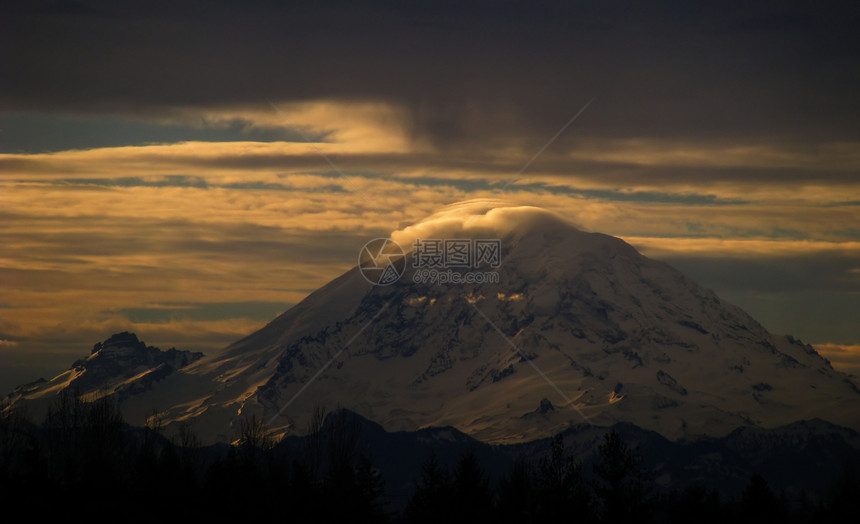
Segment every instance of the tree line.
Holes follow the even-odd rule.
[[[415,474],[415,486],[405,504],[392,505],[386,494],[385,480],[359,445],[361,426],[343,412],[316,411],[298,448],[276,443],[261,420],[251,417],[238,421],[233,445],[202,446],[189,425],[180,425],[169,439],[156,412],[141,429],[127,425],[110,396],[88,401],[79,395],[67,391],[58,395],[39,425],[11,406],[0,406],[0,504],[17,507],[39,518],[67,517],[84,511],[88,520],[144,522],[167,517],[228,521],[275,518],[284,522],[419,523],[497,522],[526,523],[580,522],[584,523],[713,522],[798,523],[840,520],[860,516],[860,470],[848,468],[824,500],[774,493],[762,477],[754,474],[741,494],[733,497],[696,485],[673,491],[661,489],[649,473],[636,449],[629,448],[616,432],[606,433],[589,468],[573,460],[560,434],[550,441],[544,457],[536,461],[516,460],[504,478],[491,480],[474,452],[466,451],[454,464],[444,465],[432,453]]]

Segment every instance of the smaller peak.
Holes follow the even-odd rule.
[[[114,334],[105,341],[106,345],[113,343],[139,343],[139,340],[136,334],[126,331]]]
[[[111,347],[120,348],[128,347],[135,348],[145,345],[138,339],[137,334],[126,331],[118,333],[112,335],[104,341],[95,344],[91,353],[94,354],[102,349]]]

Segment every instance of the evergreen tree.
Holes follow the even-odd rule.
[[[382,522],[387,521],[387,517],[383,510],[382,481],[378,473],[373,470],[370,460],[365,456],[361,454],[354,465],[343,459],[333,461],[323,484],[323,501],[336,500],[336,504],[323,504],[319,509],[325,521],[334,522],[353,522],[358,524]]]
[[[711,490],[699,485],[689,486],[679,493],[673,493],[663,499],[661,504],[662,514],[656,520],[679,524],[694,522],[704,524],[726,522],[729,518],[726,508],[717,491],[712,489]]]
[[[843,468],[831,491],[830,495],[827,502],[827,508],[822,512],[826,516],[826,520],[833,522],[842,522],[849,521],[860,515],[860,464],[854,463],[846,463]]]
[[[427,461],[422,464],[422,478],[406,507],[404,514],[406,521],[411,523],[430,524],[450,522],[454,515],[454,509],[451,504],[452,486],[450,478],[446,470],[440,466],[436,458],[435,454],[431,454]]]
[[[379,471],[374,468],[369,458],[362,454],[359,458],[356,467],[356,483],[364,503],[364,508],[368,522],[386,522],[390,519],[385,511],[385,497],[384,482]]]
[[[16,406],[12,406],[7,399],[0,399],[0,477],[4,477],[20,466],[18,462],[22,455],[32,443],[31,424],[26,415]]]
[[[771,490],[767,482],[761,475],[753,474],[750,479],[742,494],[740,506],[741,512],[741,522],[755,523],[757,524],[782,523],[786,521],[787,515],[777,496]]]
[[[522,524],[535,522],[536,504],[535,490],[532,483],[532,476],[533,472],[526,461],[519,459],[514,462],[510,474],[499,483],[496,510],[496,521],[501,523]]]
[[[599,504],[601,521],[617,523],[641,523],[650,521],[651,513],[651,505],[649,481],[641,463],[641,458],[627,447],[616,432],[612,431],[604,436],[604,441],[598,448],[599,460],[593,467],[597,478],[594,484],[594,490]]]
[[[477,458],[473,451],[469,450],[459,460],[455,470],[452,486],[452,502],[455,513],[454,522],[484,522],[489,520],[492,510],[492,497],[487,476],[481,467]]]
[[[537,498],[537,516],[539,522],[557,522],[566,521],[573,517],[579,522],[588,522],[591,518],[590,497],[581,480],[580,468],[566,452],[564,447],[563,436],[559,434],[552,438],[549,457],[542,458],[539,463],[536,482]]]
[[[53,400],[47,410],[43,425],[48,471],[49,475],[61,483],[62,490],[81,483],[80,473],[84,436],[86,412],[84,403],[79,392],[66,389],[61,391]]]

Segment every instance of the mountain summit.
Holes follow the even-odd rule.
[[[348,408],[383,425],[387,430],[411,430],[428,426],[452,426],[486,442],[519,442],[547,436],[576,423],[606,426],[622,421],[677,439],[724,435],[741,426],[773,427],[799,420],[818,418],[860,430],[860,391],[848,376],[835,370],[812,347],[790,337],[771,334],[741,309],[725,302],[666,264],[645,257],[619,238],[582,231],[544,209],[483,200],[460,203],[390,235],[407,257],[399,279],[374,286],[355,268],[338,277],[263,328],[214,355],[195,361],[124,402],[126,411],[142,416],[155,408],[165,413],[167,422],[194,419],[197,430],[207,439],[226,440],[233,434],[229,424],[253,414],[284,433],[303,433],[317,406]],[[447,260],[439,246],[456,248],[444,273],[449,283],[426,279],[429,270],[415,260]],[[463,258],[457,248],[498,248],[495,258]]]
[[[91,399],[111,395],[119,402],[150,389],[158,382],[183,367],[203,357],[202,353],[178,350],[174,348],[164,351],[152,346],[148,346],[133,333],[122,332],[94,345],[89,356],[74,362],[69,369],[50,380],[41,379],[18,387],[5,399],[9,403],[28,402],[37,414],[41,414],[60,391],[67,390]]]

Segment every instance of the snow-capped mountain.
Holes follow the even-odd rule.
[[[741,309],[725,302],[666,264],[646,258],[619,238],[580,230],[545,210],[491,201],[473,201],[455,205],[390,236],[408,254],[399,279],[373,286],[357,267],[338,277],[259,330],[215,355],[199,359],[123,402],[127,420],[140,420],[157,408],[170,421],[191,420],[204,440],[231,440],[235,435],[231,423],[253,414],[283,433],[303,433],[317,406],[348,408],[390,430],[411,430],[431,426],[451,426],[486,442],[521,442],[544,437],[576,424],[603,426],[625,421],[675,440],[704,436],[721,437],[740,427],[773,427],[816,418],[860,430],[860,391],[850,377],[833,369],[812,347],[790,337],[771,334]],[[500,259],[476,266],[450,269],[469,283],[442,284],[424,280],[427,268],[413,267],[424,240],[498,241]],[[467,272],[494,273],[498,278],[466,279]],[[397,259],[388,249],[389,262]]]
[[[90,399],[106,395],[113,395],[121,402],[131,396],[142,393],[177,370],[203,357],[202,353],[181,351],[174,348],[164,351],[140,341],[134,333],[124,332],[113,335],[103,342],[95,344],[89,356],[73,363],[69,369],[50,380],[43,379],[17,387],[8,398],[10,404],[25,402],[37,412],[41,412],[58,392],[65,390],[75,391],[85,398]]]

